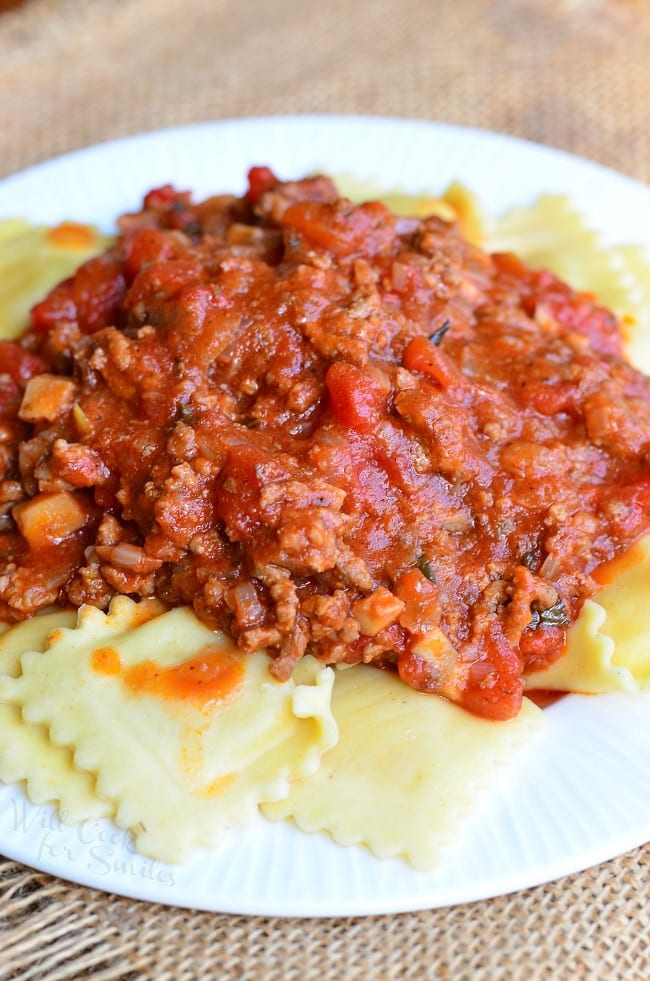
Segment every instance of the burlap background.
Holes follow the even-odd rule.
[[[596,159],[643,180],[650,180],[650,132],[647,122],[650,99],[650,4],[645,0],[324,0],[247,0],[28,0],[0,15],[0,176],[79,146],[158,127],[216,118],[295,112],[352,112],[421,117],[509,132]],[[192,979],[200,977],[262,979],[366,979],[429,978],[493,981],[516,979],[644,981],[650,977],[648,872],[649,846],[588,872],[513,896],[446,910],[391,917],[310,921],[210,915],[151,906],[74,887],[6,860],[0,867],[0,979]]]
[[[650,4],[645,0],[319,0],[64,0],[29,0],[0,18],[0,173],[7,173],[71,148],[161,126],[223,117],[294,112],[356,112],[416,116],[510,132],[594,158],[643,179],[650,179],[650,130],[647,123],[650,100]]]

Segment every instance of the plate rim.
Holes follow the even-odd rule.
[[[266,125],[279,123],[293,125],[304,123],[330,125],[344,123],[374,124],[427,129],[434,127],[442,132],[498,140],[546,154],[556,159],[587,166],[607,176],[624,181],[650,192],[650,183],[619,170],[594,158],[582,156],[569,150],[503,131],[433,119],[377,113],[305,113],[281,113],[264,115],[230,116],[217,119],[205,119],[191,123],[182,123],[149,129],[83,145],[34,162],[24,167],[0,177],[0,187],[12,181],[31,176],[41,168],[67,161],[73,162],[107,149],[146,140],[152,136],[174,138],[185,133],[224,127],[237,128],[252,125]]]

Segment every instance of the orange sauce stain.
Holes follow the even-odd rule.
[[[636,543],[631,548],[600,566],[592,573],[594,579],[600,586],[605,586],[610,584],[627,572],[633,569],[644,560],[646,553],[640,544]]]
[[[120,676],[126,687],[136,694],[151,694],[167,699],[189,701],[202,708],[216,701],[220,701],[235,693],[241,686],[244,674],[243,660],[239,655],[214,645],[207,645],[196,656],[185,662],[169,667],[162,666],[151,659],[129,667],[123,665],[118,651],[109,647],[96,649],[92,656],[92,669],[105,675]]]
[[[45,237],[47,244],[56,248],[82,251],[92,248],[97,242],[96,233],[91,227],[73,222],[67,221],[47,230]]]
[[[121,674],[122,668],[121,660],[118,652],[111,647],[97,648],[92,655],[92,668],[97,672],[103,674],[116,676]]]

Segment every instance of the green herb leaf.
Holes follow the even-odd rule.
[[[181,403],[178,408],[177,415],[177,420],[191,425],[195,420],[195,413],[193,407],[187,403]]]
[[[428,579],[433,582],[436,582],[435,573],[429,561],[423,553],[418,559],[416,563],[416,568]]]
[[[443,338],[448,331],[452,327],[451,321],[447,320],[435,331],[429,336],[429,340],[436,346],[440,344]]]
[[[535,572],[539,564],[539,557],[534,551],[530,551],[523,554],[521,558],[521,564],[531,571]]]
[[[531,611],[532,616],[530,625],[533,630],[539,627],[552,626],[566,627],[571,626],[572,621],[568,614],[563,601],[559,598],[556,603],[548,609],[542,610],[538,610],[534,608]]]

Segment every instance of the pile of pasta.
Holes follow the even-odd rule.
[[[0,635],[0,781],[21,785],[32,804],[50,804],[64,823],[107,818],[132,835],[135,847],[145,857],[182,862],[195,847],[217,847],[225,829],[251,821],[260,811],[270,819],[292,819],[305,831],[328,832],[342,845],[365,844],[378,857],[402,857],[421,870],[434,868],[446,844],[457,838],[505,765],[514,769],[548,719],[529,697],[516,718],[501,723],[475,717],[444,699],[415,692],[391,674],[364,665],[334,670],[306,656],[287,683],[271,677],[267,654],[242,655],[225,636],[209,629],[188,608],[165,609],[156,601],[117,597],[106,614],[94,608],[50,612],[9,628]],[[391,193],[341,177],[340,190],[354,199],[380,196],[398,213],[434,213],[459,222],[467,238],[492,250],[516,252],[531,265],[551,269],[578,288],[591,291],[622,317],[628,356],[636,366],[650,373],[650,265],[641,247],[604,248],[564,197],[542,197],[533,207],[517,209],[498,220],[487,218],[471,192],[455,183],[440,198]],[[650,618],[638,619],[650,579],[650,535],[609,567],[599,592],[585,604],[569,635],[566,653],[548,669],[528,678],[528,688],[587,693],[636,692],[650,688]],[[0,338],[14,338],[24,329],[29,306],[85,259],[103,248],[106,240],[92,228],[67,223],[52,230],[17,220],[0,223]]]

